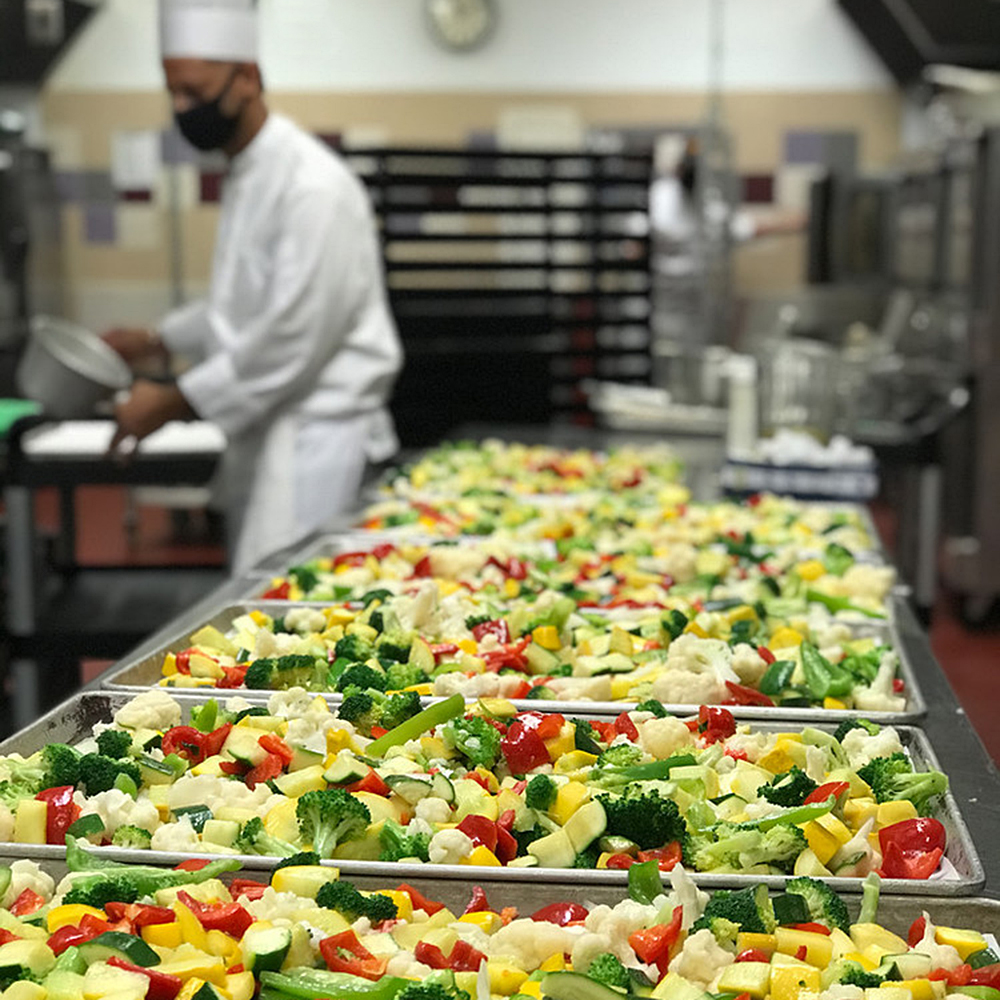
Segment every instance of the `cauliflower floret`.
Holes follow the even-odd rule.
[[[267,706],[270,715],[288,720],[301,717],[309,713],[315,696],[301,687],[293,687],[286,690],[276,692],[269,697]]]
[[[670,670],[659,677],[653,684],[652,697],[665,703],[696,705],[707,704],[716,704],[723,700],[726,695],[724,684],[712,673],[690,673],[680,670]]]
[[[458,580],[467,575],[477,572],[482,566],[484,562],[484,556],[480,549],[469,546],[435,546],[430,549],[429,555],[432,576],[441,579]]]
[[[669,576],[677,583],[684,583],[693,580],[697,572],[696,566],[697,550],[690,544],[680,543],[670,547],[658,561],[658,570]]]
[[[185,853],[194,853],[205,852],[205,848],[188,817],[184,816],[181,820],[161,826],[152,834],[151,849],[155,851],[165,851]]]
[[[731,666],[732,652],[727,644],[720,640],[702,638],[693,633],[684,633],[671,643],[668,650],[667,665],[670,670],[681,670],[696,673],[710,672],[716,675],[722,680],[740,681]]]
[[[31,860],[24,859],[13,862],[10,867],[11,871],[11,880],[2,901],[2,907],[7,908],[26,890],[31,890],[44,898],[47,902],[52,899],[55,889],[55,882],[53,878],[41,869],[37,863]]]
[[[285,736],[286,742],[293,746],[299,746],[317,753],[325,754],[327,746],[326,738],[328,731],[344,729],[354,735],[354,728],[349,722],[336,718],[331,712],[321,709],[312,708],[300,717],[293,717],[289,719],[287,732]]]
[[[741,643],[734,646],[731,667],[739,677],[742,684],[756,686],[768,668],[767,662],[759,655],[754,647],[745,643]]]
[[[889,566],[854,563],[840,579],[840,586],[836,589],[847,596],[878,601],[883,601],[895,582],[896,573],[894,568]]]
[[[634,962],[634,954],[628,943],[629,936],[634,932],[650,925],[655,919],[658,911],[656,907],[644,905],[627,898],[613,908],[606,905],[600,905],[593,908],[587,916],[584,926],[588,933],[577,941],[572,952],[574,967],[587,967],[596,955],[607,950],[611,952],[624,962]]]
[[[233,696],[225,701],[224,707],[227,713],[238,714],[247,710],[254,706],[242,696]]]
[[[241,782],[236,782],[214,775],[185,775],[169,787],[167,804],[173,811],[180,807],[204,804],[214,813],[226,806],[249,809],[263,816],[272,806],[283,800],[282,796],[274,795],[265,783],[258,784],[253,790]]]
[[[103,822],[105,829],[102,836],[111,837],[120,826],[133,825],[153,833],[160,824],[159,812],[148,798],[142,797],[135,799],[120,790],[113,788],[78,802],[82,815],[97,814]]]
[[[430,580],[422,584],[416,594],[410,599],[397,602],[395,606],[403,631],[409,631],[418,630],[426,624],[438,606],[439,600],[439,589],[436,581]]]
[[[405,950],[401,950],[389,958],[386,968],[386,975],[399,977],[405,979],[424,980],[434,971],[428,966],[416,960],[412,952]]]
[[[686,724],[679,719],[672,717],[657,718],[653,717],[639,726],[639,743],[643,750],[659,759],[666,759],[683,747],[689,746],[692,742],[692,735]]]
[[[735,960],[733,954],[721,948],[710,930],[702,929],[689,936],[685,941],[681,951],[671,964],[671,971],[694,983],[707,987],[729,965]]]
[[[738,753],[744,753],[749,763],[755,763],[765,752],[765,748],[768,741],[767,735],[761,732],[751,733],[744,733],[738,732],[725,741],[726,749]]]
[[[115,714],[114,721],[123,728],[132,729],[146,728],[156,730],[165,730],[181,724],[181,707],[165,690],[154,688],[131,700]]]
[[[923,938],[911,949],[929,956],[932,961],[932,968],[950,970],[958,968],[962,963],[961,957],[956,949],[949,945],[938,944],[935,939],[936,927],[932,923],[927,913],[923,912],[923,916],[926,923]]]
[[[686,870],[682,865],[676,865],[668,875],[671,886],[671,891],[667,898],[667,905],[672,909],[682,905],[682,928],[687,931],[702,916],[709,899],[709,894],[699,889]]]
[[[816,638],[817,646],[821,648],[825,647],[840,646],[845,642],[852,640],[852,633],[850,627],[840,622],[833,622],[817,630]]]
[[[458,864],[472,853],[475,845],[471,838],[457,828],[440,831],[434,835],[429,846],[429,858],[431,863],[438,864]]]
[[[854,707],[862,710],[900,712],[906,708],[906,697],[893,693],[893,682],[895,677],[898,658],[894,652],[887,652],[882,657],[876,677],[869,686],[862,686],[855,689],[853,693]]]
[[[428,796],[418,800],[414,808],[416,818],[429,824],[449,823],[452,815],[452,809],[449,803],[436,796]]]
[[[533,972],[547,959],[555,954],[572,953],[577,939],[582,935],[582,929],[561,927],[546,921],[537,922],[523,918],[515,920],[498,930],[489,940],[489,957],[494,958],[506,958],[527,972]]]
[[[316,908],[315,904],[292,893],[280,892],[269,886],[264,891],[260,898],[252,901],[243,900],[245,906],[256,921],[265,921],[287,920],[293,924],[308,919],[307,910]]]
[[[804,770],[809,777],[818,784],[823,784],[828,768],[828,759],[827,752],[823,747],[805,745],[805,765]]]
[[[865,994],[865,990],[856,986],[845,984],[833,984],[827,989],[818,994],[817,1000],[863,1000]]]
[[[13,836],[14,822],[14,816],[12,812],[4,803],[0,802],[0,841],[5,842],[11,841]]]
[[[903,750],[897,731],[892,727],[883,727],[877,734],[871,735],[862,728],[856,728],[849,731],[840,743],[848,757],[851,769],[856,771],[877,757],[888,756]]]
[[[302,635],[313,633],[323,632],[327,628],[325,615],[320,610],[309,608],[301,607],[293,609],[286,614],[284,618],[286,629]]]
[[[545,685],[556,692],[557,700],[567,700],[608,701],[612,700],[611,691],[611,676],[604,675],[590,678],[580,677],[563,677],[550,679]]]

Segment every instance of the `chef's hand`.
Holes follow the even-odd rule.
[[[108,452],[113,456],[123,457],[126,453],[121,447],[126,440],[133,439],[137,443],[172,419],[191,419],[195,414],[181,392],[175,385],[165,385],[139,378],[133,385],[129,396],[115,407],[117,427]]]
[[[109,330],[102,335],[102,339],[126,361],[132,366],[152,359],[166,359],[167,351],[159,336],[154,330],[147,328],[128,328],[122,327]]]

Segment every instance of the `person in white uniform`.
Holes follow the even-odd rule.
[[[221,149],[229,158],[209,295],[167,316],[156,331],[118,328],[105,334],[105,340],[132,364],[176,353],[196,361],[173,385],[138,378],[128,399],[117,406],[116,448],[129,438],[141,439],[170,420],[196,417],[216,423],[229,441],[221,468],[221,487],[235,545],[232,568],[240,573],[265,555],[320,528],[354,503],[368,462],[387,461],[399,448],[387,404],[404,356],[388,304],[376,227],[365,189],[336,155],[285,117],[268,111],[257,61],[257,16],[251,0],[160,0],[163,65],[179,131],[199,150]]]

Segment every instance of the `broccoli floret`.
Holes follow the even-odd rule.
[[[353,663],[364,663],[374,654],[373,644],[356,633],[352,633],[345,636],[336,643],[334,651],[335,659],[345,659]]]
[[[870,786],[877,802],[904,800],[911,801],[919,813],[925,812],[931,799],[948,791],[948,777],[939,771],[913,772],[911,763],[904,753],[898,752],[888,757],[875,758],[856,773]]]
[[[269,709],[263,706],[252,706],[240,711],[233,720],[234,725],[240,722],[245,718],[250,717],[260,717],[270,715]]]
[[[314,851],[324,859],[330,859],[339,843],[362,837],[372,819],[368,806],[342,789],[333,789],[308,791],[299,798],[296,810],[300,833],[302,840],[312,844]]]
[[[316,903],[321,907],[336,910],[352,922],[362,916],[366,916],[374,924],[397,918],[398,910],[397,906],[388,896],[376,893],[365,897],[351,882],[341,880],[325,883],[316,894]]]
[[[600,756],[596,766],[628,767],[639,763],[643,755],[640,748],[630,743],[622,743],[608,748]]]
[[[658,718],[665,718],[668,714],[662,703],[654,699],[649,699],[638,704],[635,710],[641,712],[649,712]]]
[[[395,1000],[470,1000],[469,993],[455,986],[449,986],[439,983],[426,983],[412,982],[403,988],[401,992],[397,994]]]
[[[541,683],[531,688],[525,696],[527,700],[555,700],[556,696],[556,692],[552,689]]]
[[[741,931],[751,933],[772,933],[777,925],[766,885],[759,885],[745,888],[737,891],[721,890],[716,892],[711,896],[702,916],[693,926],[692,930],[712,929],[712,920],[721,918],[738,926]]]
[[[23,982],[39,984],[43,981],[41,977],[27,970],[23,967],[16,965],[5,967],[0,973],[0,991],[5,991],[10,987],[17,983]]]
[[[654,790],[643,791],[640,786],[630,786],[622,796],[600,795],[598,799],[604,807],[607,817],[606,835],[626,836],[644,850],[663,847],[672,842],[684,842],[687,837],[686,825],[675,802],[662,796]]]
[[[587,971],[586,975],[597,982],[610,987],[626,990],[630,988],[630,976],[621,961],[613,953],[606,952],[596,956],[592,961]]]
[[[79,764],[80,784],[87,795],[91,796],[114,787],[119,775],[126,775],[138,788],[142,782],[140,769],[137,764],[130,761],[114,760],[101,754],[91,753],[81,758]]]
[[[387,684],[386,691],[399,691],[403,689],[427,682],[428,676],[420,667],[413,664],[392,662],[386,669]]]
[[[364,607],[367,608],[376,601],[384,602],[394,596],[391,590],[383,588],[378,588],[367,592],[363,595],[360,600]]]
[[[599,755],[604,751],[597,739],[597,734],[588,720],[573,718],[569,720],[574,724],[574,741],[575,749],[594,754]]]
[[[139,892],[135,884],[126,877],[118,875],[98,875],[79,880],[65,895],[63,902],[67,904],[80,904],[101,909],[109,902],[133,903],[139,898]]]
[[[150,848],[152,836],[150,832],[140,827],[133,825],[123,825],[116,830],[112,838],[112,845],[119,848],[138,850],[146,850]]]
[[[413,691],[406,691],[390,695],[382,708],[382,719],[380,725],[385,729],[390,730],[416,715],[422,710],[419,693]]]
[[[285,690],[295,687],[314,689],[319,687],[328,666],[324,661],[321,669],[317,658],[309,655],[287,655],[282,657],[258,659],[252,662],[247,669],[245,684],[248,688],[262,690]]]
[[[379,860],[397,862],[410,858],[416,858],[426,863],[429,859],[428,852],[431,834],[427,833],[408,834],[406,828],[389,818],[384,824],[379,834],[380,850]]]
[[[528,807],[542,811],[549,809],[555,801],[558,793],[558,787],[553,779],[548,774],[539,774],[532,777],[525,788],[525,801]]]
[[[776,776],[771,782],[760,787],[758,791],[761,796],[772,804],[784,807],[795,807],[803,804],[805,800],[818,786],[805,772],[794,765],[790,771]]]
[[[597,868],[601,852],[598,847],[592,845],[576,855],[571,868],[578,869],[593,870]]]
[[[380,724],[383,706],[381,701],[377,701],[373,692],[351,689],[346,695],[337,711],[338,718],[348,721],[360,732],[365,736],[369,736],[374,725]]]
[[[240,854],[287,857],[297,854],[297,848],[293,845],[270,835],[265,829],[261,817],[255,817],[247,822],[241,829],[233,846]]]
[[[808,846],[803,832],[797,827],[781,823],[764,832],[751,825],[738,825],[722,823],[691,835],[685,848],[685,863],[694,870],[737,873],[758,865],[767,865],[789,875],[793,872],[796,859]]]
[[[392,632],[384,632],[380,637],[376,645],[376,653],[379,657],[395,661],[401,664],[405,664],[410,654],[412,639],[405,633],[396,631]]]
[[[314,568],[306,565],[289,568],[288,575],[299,588],[306,594],[312,591],[319,583],[319,578]]]
[[[861,964],[852,960],[842,960],[837,980],[840,984],[857,986],[862,989],[878,988],[884,980],[884,977],[875,972],[867,972]]]
[[[343,692],[350,687],[355,687],[362,691],[371,690],[385,692],[387,685],[387,679],[386,674],[363,663],[349,666],[337,680],[336,691]]]
[[[437,730],[449,749],[457,749],[473,767],[482,766],[488,769],[495,765],[500,753],[501,736],[498,730],[483,718],[476,716],[452,720]]]
[[[881,730],[880,726],[867,720],[855,719],[849,719],[840,723],[833,735],[838,742],[842,742],[847,733],[854,729],[862,729],[871,735],[875,735]]]
[[[846,904],[830,887],[820,880],[807,877],[799,877],[789,881],[784,889],[788,893],[798,895],[804,899],[812,920],[823,924],[831,929],[839,929],[847,933],[851,925]]]
[[[318,866],[321,860],[317,854],[313,852],[300,852],[287,857],[283,858],[276,863],[271,870],[271,875],[285,867],[312,866]]]
[[[514,829],[512,833],[518,845],[518,856],[524,855],[527,851],[528,846],[536,840],[546,835],[549,831],[539,826],[536,826],[530,829],[521,831]]]
[[[80,763],[81,755],[73,748],[65,744],[50,744],[43,749],[42,755],[46,770],[44,781],[45,787],[55,787],[74,786],[80,781]]]
[[[131,753],[132,745],[131,733],[121,730],[108,729],[101,732],[97,738],[98,751],[102,754],[116,760],[126,757]]]
[[[737,936],[740,932],[740,926],[731,920],[718,916],[714,916],[708,920],[708,928],[715,938],[718,945],[727,950],[733,950],[736,944]]]
[[[46,785],[48,767],[44,752],[39,752],[22,761],[7,760],[6,767],[10,776],[0,787],[0,796],[13,807],[21,798],[32,798],[45,787],[51,787]]]

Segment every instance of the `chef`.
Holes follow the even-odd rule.
[[[132,364],[176,353],[196,361],[173,385],[137,379],[129,397],[117,407],[116,448],[130,438],[141,439],[170,420],[196,417],[216,423],[228,440],[219,482],[235,543],[233,571],[243,571],[273,550],[295,542],[353,504],[367,465],[393,456],[398,444],[386,405],[402,362],[402,350],[387,301],[375,223],[364,188],[335,154],[288,119],[267,109],[258,61],[258,22],[252,0],[160,0],[163,67],[179,131],[198,150],[222,150],[229,162],[208,296],[167,316],[156,330],[118,329],[105,333],[105,340]]]

